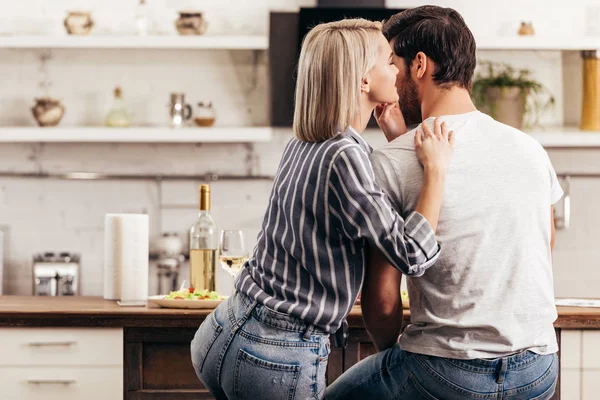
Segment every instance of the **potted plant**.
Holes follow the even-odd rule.
[[[486,61],[479,62],[481,68],[475,77],[471,94],[474,102],[481,110],[489,114],[498,121],[519,129],[523,126],[530,127],[538,125],[540,115],[549,110],[555,104],[555,99],[545,86],[531,77],[531,72],[526,69],[516,69],[507,64]]]

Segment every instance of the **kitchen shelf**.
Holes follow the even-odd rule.
[[[538,141],[544,148],[596,148],[600,149],[600,131],[596,132],[582,131],[576,127],[566,126],[568,127],[546,127],[525,131],[528,134]],[[365,130],[365,136],[370,136],[374,138],[379,136],[383,137],[383,133],[377,128]]]
[[[0,36],[0,48],[12,48],[16,49],[33,48],[66,48],[89,49],[200,49],[211,50],[215,49],[232,50],[267,50],[269,45],[267,36],[239,36],[227,35],[219,36],[215,35],[185,36],[176,35],[140,36],[96,35],[91,34],[87,36],[71,36],[67,35],[61,36]]]
[[[527,36],[492,36],[488,37],[482,37],[476,38],[477,50],[550,50],[561,51],[596,50],[600,49],[600,37],[561,37]]]
[[[559,127],[555,128],[551,128],[537,129],[527,132],[546,148],[600,148],[600,131],[596,132],[584,131],[574,127]]]
[[[142,127],[120,128],[94,127],[50,127],[46,128],[32,127],[0,127],[0,143],[25,143],[29,142],[46,143],[237,143],[266,142],[271,140],[272,134],[272,127],[241,127],[189,128],[173,129],[166,127]]]

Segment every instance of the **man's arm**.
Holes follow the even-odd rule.
[[[551,208],[551,232],[550,249],[553,250],[555,242],[555,230],[554,211],[554,205],[552,205]]]
[[[366,275],[361,297],[361,306],[365,326],[379,351],[392,347],[397,341],[402,325],[403,313],[400,292],[402,273],[392,266],[388,262],[376,248],[369,248],[369,258]]]

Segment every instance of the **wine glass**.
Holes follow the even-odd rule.
[[[241,230],[223,230],[221,233],[219,247],[220,247],[219,260],[221,267],[234,277],[238,274],[244,264],[249,258],[248,252],[245,249],[243,233]]]

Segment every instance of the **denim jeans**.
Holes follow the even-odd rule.
[[[218,399],[281,400],[308,399],[321,399],[325,390],[325,373],[330,350],[329,343],[329,334],[307,325],[301,320],[283,313],[275,312],[236,292],[233,296],[218,306],[199,327],[191,344],[192,362],[197,375],[204,385]]]
[[[536,400],[549,399],[555,392],[559,366],[557,354],[541,355],[526,351],[510,356],[494,359],[462,360],[429,356],[403,351],[396,345],[391,348],[371,356],[360,362],[347,371],[328,388],[325,396],[325,400],[378,399],[411,400],[428,399],[432,400],[499,399],[511,399]]]

